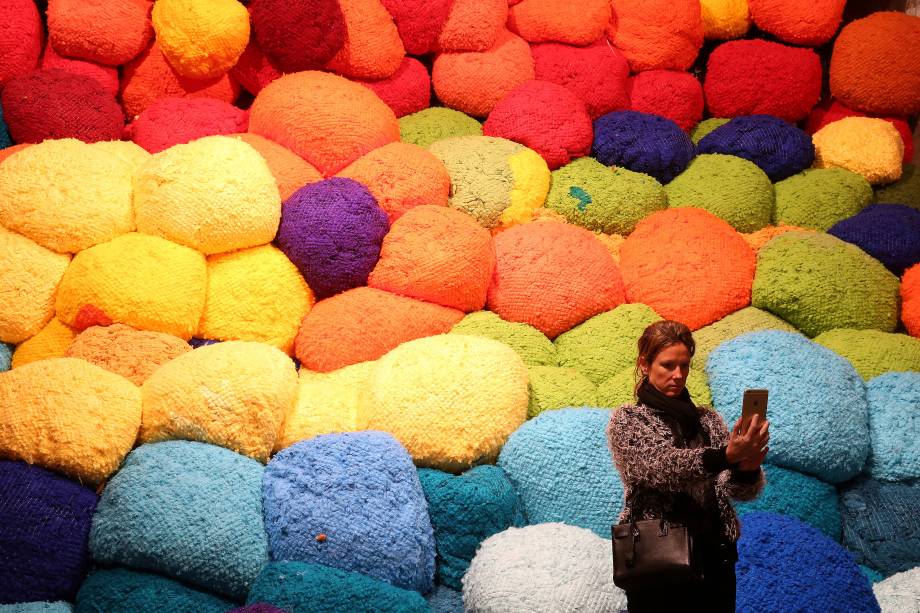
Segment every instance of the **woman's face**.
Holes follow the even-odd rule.
[[[685,387],[689,369],[691,356],[687,347],[682,343],[676,343],[661,350],[649,366],[644,358],[640,360],[640,368],[647,374],[649,381],[659,392],[669,397],[677,397],[682,393]]]

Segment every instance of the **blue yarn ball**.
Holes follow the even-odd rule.
[[[442,585],[436,585],[435,590],[427,597],[427,601],[431,609],[432,613],[464,613],[464,606],[461,592]]]
[[[839,541],[841,537],[841,519],[838,507],[837,491],[835,487],[818,479],[787,469],[764,464],[766,484],[761,494],[752,501],[734,503],[740,516],[757,511],[766,511],[795,517],[819,529],[829,537]]]
[[[323,565],[292,561],[268,563],[263,569],[249,595],[248,602],[266,602],[294,613],[312,613],[340,611],[352,613],[428,613],[430,609],[424,598],[418,592],[402,589],[359,573],[347,571]]]
[[[831,611],[867,613],[880,610],[870,584],[849,552],[817,529],[792,517],[765,512],[752,512],[743,517],[741,537],[738,543],[739,559],[736,567],[737,579],[737,595],[736,610],[763,613],[785,613],[792,611],[822,613]]]
[[[361,573],[399,587],[426,593],[432,588],[435,563],[435,544],[426,500],[411,458],[405,449],[391,434],[376,430],[318,436],[298,443],[281,451],[268,463],[263,480],[263,504],[270,553],[273,560],[292,560],[322,564]]]
[[[192,441],[168,441],[140,446],[128,455],[123,466],[107,484],[94,517],[89,549],[97,561],[157,572],[236,600],[243,600],[267,558],[267,540],[263,526],[260,490],[263,467],[259,462],[220,447]]]
[[[520,527],[525,523],[522,506],[519,497],[502,469],[493,465],[480,465],[458,476],[434,469],[419,469],[418,475],[428,503],[428,510],[435,533],[435,539],[439,561],[437,569],[439,582],[458,590],[462,588],[461,580],[481,542],[487,538],[511,526]]]
[[[794,175],[811,166],[815,157],[815,150],[811,136],[794,125],[772,115],[752,115],[733,118],[725,124],[717,128],[701,139],[697,145],[697,153],[718,153],[732,155],[749,160],[762,169],[769,177],[771,181],[776,182]]]
[[[594,122],[593,156],[605,166],[621,166],[633,171],[644,173],[656,178],[662,183],[667,183],[684,170],[695,155],[695,147],[688,134],[673,121],[662,116],[633,111],[615,111],[598,117]]]
[[[920,566],[920,522],[917,517],[920,506],[920,484],[886,483],[866,478],[861,478],[843,488],[840,494],[840,502],[843,525],[843,544],[854,553],[858,562],[879,570],[887,576]]]
[[[867,381],[866,391],[869,408],[869,421],[871,448],[868,466],[870,475],[874,478],[885,481],[911,480],[920,478],[920,372],[889,372]]]
[[[869,206],[856,215],[838,222],[827,231],[830,234],[855,245],[878,260],[897,276],[901,276],[906,269],[920,261],[920,211],[902,204],[875,204]]]
[[[98,498],[95,492],[77,483],[39,467],[12,461],[0,461],[0,570],[0,603],[67,600],[74,596],[86,572],[89,562],[87,544],[93,514]]]
[[[522,425],[511,435],[501,451],[498,462],[521,497],[529,524],[560,522],[592,530],[603,538],[610,538],[610,525],[616,522],[623,505],[623,486],[607,445],[605,430],[610,418],[610,410],[587,408],[567,408],[542,413]]]
[[[137,572],[117,568],[110,570],[98,570],[91,573],[81,587],[77,594],[74,609],[75,613],[136,613],[140,611],[147,613],[222,613],[235,606],[230,602],[222,600],[212,595],[193,589],[173,580],[157,575]]]
[[[0,342],[0,372],[4,372],[10,370],[12,357],[13,347],[5,343]]]
[[[9,147],[13,145],[8,129],[3,117],[3,113],[2,104],[0,104],[0,149],[4,149]]]
[[[49,602],[41,601],[39,602],[29,602],[4,605],[0,605],[0,613],[71,613],[73,609],[72,605],[68,602],[63,601]]]
[[[740,417],[743,393],[746,388],[767,388],[770,393],[768,411],[771,436],[768,460],[772,464],[817,477],[826,482],[839,483],[855,476],[863,469],[869,450],[868,410],[862,379],[846,359],[801,335],[783,331],[769,330],[743,334],[721,344],[709,354],[706,367],[714,404],[730,428]]]

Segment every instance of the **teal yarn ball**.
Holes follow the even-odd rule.
[[[884,580],[885,576],[881,573],[867,566],[860,564],[859,567],[863,574],[870,582],[874,584]]]
[[[159,575],[135,572],[124,569],[98,570],[90,574],[77,593],[74,609],[74,613],[143,613],[221,613],[233,608],[234,604]]]
[[[468,314],[451,329],[451,333],[488,338],[504,343],[514,350],[527,366],[557,366],[556,348],[550,340],[540,331],[528,324],[503,320],[496,314],[490,311],[478,311]]]
[[[34,602],[0,605],[0,613],[70,613],[74,610],[72,606],[69,602],[61,601],[56,601],[54,602]]]
[[[777,225],[791,225],[800,227],[826,231],[835,224],[858,213],[873,201],[872,185],[861,175],[842,168],[808,169],[774,184],[776,202],[772,221]]]
[[[872,478],[883,481],[905,481],[920,479],[920,371],[908,372],[890,372],[871,379],[866,384],[866,394],[869,407],[869,422],[871,449],[868,465],[868,471]]]
[[[4,372],[10,370],[11,366],[13,347],[5,343],[0,343],[0,372]]]

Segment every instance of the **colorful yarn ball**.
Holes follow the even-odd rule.
[[[806,228],[826,231],[837,223],[858,213],[873,200],[872,185],[861,175],[843,168],[823,168],[821,169],[807,169],[775,184],[775,206],[772,220],[778,224],[790,224]]]
[[[749,0],[701,0],[701,14],[704,36],[705,40],[724,40],[740,38],[747,33],[751,25],[751,19],[749,11]]]
[[[875,479],[885,481],[905,481],[920,478],[920,428],[917,421],[918,408],[920,404],[920,372],[920,367],[915,366],[912,372],[888,372],[867,381],[866,394],[869,407],[869,421],[871,448],[868,464],[868,473]],[[914,356],[918,355],[915,348]]]
[[[124,324],[113,324],[109,326],[92,326],[76,336],[68,346],[65,355],[69,357],[80,358],[107,370],[122,376],[139,386],[143,384],[157,368],[191,349],[187,343],[177,337],[162,333],[136,330]]]
[[[445,333],[463,317],[464,312],[365,287],[359,287],[318,302],[304,318],[295,341],[295,354],[305,368],[321,372],[329,372],[345,366],[379,358],[401,344],[413,339]]]
[[[609,166],[622,166],[628,169],[650,175],[663,183],[667,183],[684,170],[695,155],[694,147],[687,134],[672,120],[660,116],[634,111],[617,111],[603,115],[594,121],[593,155],[603,164]]]
[[[417,56],[429,53],[435,49],[438,37],[448,17],[453,0],[380,0],[393,19],[405,49],[406,53]]]
[[[150,3],[142,0],[130,0],[115,3],[99,2],[89,2],[81,0],[49,0],[47,7],[49,42],[56,52],[63,56],[83,59],[105,65],[114,66],[124,64],[138,56],[148,44],[153,35],[150,19]]]
[[[17,368],[25,364],[44,359],[65,356],[69,347],[77,335],[76,331],[62,323],[56,318],[52,318],[38,334],[19,344],[13,354],[12,361],[12,368]]]
[[[920,211],[901,204],[873,204],[852,217],[839,222],[829,229],[828,233],[857,246],[884,264],[890,271],[899,276],[908,268],[920,261]]]
[[[848,108],[838,101],[831,98],[815,107],[809,115],[804,128],[806,132],[813,134],[830,123],[846,117],[865,117],[866,113]],[[898,130],[904,144],[904,154],[903,161],[908,163],[912,160],[914,151],[913,134],[909,124],[904,118],[890,116],[878,117],[889,122]]]
[[[282,201],[287,200],[292,194],[305,185],[319,181],[323,178],[321,173],[313,166],[288,149],[268,139],[252,133],[233,134],[232,136],[246,143],[255,149],[265,160],[276,182]]]
[[[694,332],[695,350],[692,360],[692,367],[704,368],[710,352],[722,343],[745,333],[763,330],[779,330],[792,333],[798,332],[793,326],[768,312],[749,306],[730,314],[715,322],[699,329]]]
[[[272,82],[261,91],[251,106],[249,130],[283,145],[312,164],[326,176],[334,174],[367,152],[399,139],[398,122],[392,110],[371,91],[365,87],[336,75],[314,71],[307,71],[286,75]]]
[[[14,347],[6,343],[0,343],[0,372],[8,371],[11,367],[12,352]]]
[[[708,212],[698,208],[677,208],[654,213],[641,222],[620,248],[620,261],[627,301],[646,304],[664,318],[682,321],[694,331],[750,304],[751,286],[755,270],[755,254],[742,237],[726,223]],[[675,252],[675,243],[684,246]]]
[[[529,324],[506,321],[491,311],[480,311],[467,315],[451,329],[451,333],[482,337],[492,339],[504,343],[513,349],[527,366],[557,366],[556,348],[550,340],[541,332]]]
[[[616,409],[625,404],[634,404],[636,400],[635,388],[637,383],[635,365],[628,367],[597,385],[597,406]],[[707,407],[712,405],[712,398],[705,374],[702,370],[690,368],[686,382],[686,388],[691,397],[693,403],[699,407]]]
[[[251,32],[249,42],[237,62],[227,74],[245,90],[255,96],[268,84],[280,77],[283,73],[270,58],[268,58],[256,42],[255,33]]]
[[[816,153],[815,168],[841,167],[863,175],[871,184],[888,183],[895,181],[901,177],[904,147],[900,134],[892,124],[882,119],[862,117],[848,117],[826,125],[812,136]]]
[[[773,329],[744,334],[721,344],[709,354],[706,367],[715,406],[728,424],[734,424],[740,416],[743,391],[748,388],[763,388],[770,390],[769,415],[771,426],[769,463],[816,477],[830,483],[839,483],[860,474],[869,451],[868,410],[861,377],[844,358],[798,334]]]
[[[43,39],[43,23],[37,7],[33,0],[11,0],[0,6],[0,91],[6,82],[31,71],[36,67],[42,51]]]
[[[920,341],[904,334],[887,333],[873,330],[834,329],[815,336],[814,341],[834,351],[848,360],[865,381],[890,371],[920,371]]]
[[[443,107],[431,107],[403,117],[399,118],[400,139],[403,143],[412,144],[425,148],[440,139],[462,136],[482,136],[482,126],[477,120],[458,111]]]
[[[0,380],[0,419],[4,425],[0,438],[0,453],[3,457],[39,465],[84,483],[96,485],[114,473],[134,444],[141,418],[141,391],[128,380],[82,360],[71,358],[53,358],[30,363],[4,373]]]
[[[822,69],[819,57],[812,49],[792,47],[765,40],[755,39],[731,41],[719,45],[709,56],[704,87],[707,108],[710,115],[717,117],[732,117],[756,114],[772,115],[793,123],[805,118],[819,100],[822,80]]]
[[[627,58],[633,72],[661,69],[666,70],[685,70],[693,64],[703,43],[703,31],[700,3],[688,0],[652,0],[639,4],[626,0],[611,0],[612,16],[606,30],[607,37],[613,45],[620,49]]]
[[[529,390],[528,419],[532,418],[545,411],[560,409],[566,407],[576,407],[597,406],[597,396],[595,384],[583,374],[571,368],[565,368],[553,366],[532,366],[528,368],[529,378]]]
[[[627,92],[630,98],[632,110],[662,116],[672,120],[687,132],[699,122],[703,115],[704,104],[702,86],[694,76],[686,72],[667,70],[648,70],[638,73],[629,79],[627,86]]]
[[[446,18],[438,36],[436,50],[440,52],[482,52],[491,49],[501,37],[508,15],[508,4],[503,0],[453,0],[450,4]]]
[[[820,0],[816,2],[799,0],[749,0],[750,13],[754,23],[760,30],[773,35],[783,42],[801,46],[818,47],[828,42],[836,32],[840,25],[846,0]]]
[[[920,263],[908,269],[902,277],[900,289],[901,311],[901,319],[910,335],[920,338]]]
[[[253,33],[258,46],[277,67],[282,74],[323,68],[345,44],[346,30],[345,20],[342,9],[336,0],[315,0],[293,3],[282,0],[253,0],[249,4]]]
[[[345,22],[344,44],[325,67],[345,76],[361,79],[385,79],[390,77],[399,69],[405,54],[404,48],[396,27],[390,15],[379,0],[338,0]]]
[[[64,57],[56,53],[52,46],[48,45],[45,49],[39,65],[39,69],[59,69],[79,75],[91,77],[100,83],[108,94],[114,97],[118,95],[119,85],[118,71],[116,67],[103,65],[90,61]]]
[[[713,131],[729,122],[731,119],[723,118],[709,118],[701,121],[694,126],[689,132],[692,142],[696,145],[707,135]]]
[[[44,600],[51,601],[73,598],[89,566],[87,547],[91,522],[98,499],[91,489],[41,468],[20,462],[0,461],[0,516],[4,529],[0,536],[0,587],[0,603],[15,603]]]
[[[96,570],[89,575],[77,594],[74,612],[105,611],[109,613],[130,613],[141,610],[156,613],[180,612],[185,613],[223,613],[234,606],[231,603],[159,575],[135,572],[119,568],[108,570]]]
[[[405,57],[396,72],[388,78],[379,80],[361,81],[364,85],[376,93],[393,111],[397,117],[402,117],[422,110],[429,107],[431,91],[431,81],[427,70],[424,65],[415,58]]]
[[[916,604],[916,600],[920,595],[920,566],[891,576],[884,580],[880,579],[872,588],[883,613],[897,613],[901,611],[907,611]]]
[[[891,184],[875,186],[875,202],[887,202],[904,204],[920,211],[920,173],[917,165],[904,163],[902,175],[899,180]]]
[[[247,112],[223,101],[206,98],[188,98],[171,97],[159,99],[146,108],[138,117],[125,128],[125,137],[138,144],[151,153],[156,153],[178,144],[186,143],[205,136],[234,134],[246,130],[248,119]]]
[[[180,76],[195,79],[206,79],[215,78],[227,73],[236,63],[246,47],[250,37],[250,23],[249,14],[244,6],[236,0],[158,0],[154,3],[151,18],[157,41],[166,59]]]
[[[530,42],[553,41],[581,46],[588,45],[603,37],[607,26],[611,18],[611,3],[607,0],[589,0],[577,3],[572,3],[565,0],[522,0],[509,8],[508,17],[508,27]]]

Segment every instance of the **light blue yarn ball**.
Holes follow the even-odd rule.
[[[768,416],[771,435],[768,462],[817,477],[831,483],[839,483],[855,476],[863,469],[869,449],[868,409],[862,380],[849,362],[832,351],[798,334],[772,330],[744,334],[723,343],[709,354],[706,367],[714,404],[730,428],[740,416],[743,392],[747,388],[765,388],[769,390]]]
[[[98,570],[90,574],[81,587],[77,595],[74,609],[75,613],[222,613],[232,608],[233,604],[206,593],[188,587],[180,583],[158,575],[134,572],[123,569]]]
[[[887,481],[910,480],[920,478],[920,372],[889,372],[867,381],[866,391],[869,408],[869,421],[871,448],[868,466],[870,475],[876,479]]]
[[[0,605],[0,613],[70,613],[74,610],[72,606],[69,602],[61,601],[54,602],[33,602],[12,604]]]
[[[436,585],[435,590],[427,597],[427,601],[431,609],[432,613],[464,613],[464,607],[463,603],[462,592],[450,588],[443,585]]]
[[[13,347],[5,343],[0,343],[0,372],[4,372],[10,370],[11,366],[11,363]]]
[[[122,468],[109,482],[103,492],[94,517],[89,548],[96,561],[157,572],[239,601],[243,600],[268,557],[267,540],[263,526],[260,487],[264,467],[258,462],[221,447],[190,441],[169,441],[140,446],[128,455]]]
[[[321,564],[361,573],[399,587],[425,593],[432,589],[435,566],[435,543],[427,504],[412,460],[406,450],[391,434],[376,430],[318,436],[298,443],[281,451],[268,463],[262,485],[264,513],[271,557],[275,560],[292,560]]]
[[[589,408],[566,408],[542,413],[535,418],[526,422],[511,435],[501,451],[498,462],[521,497],[529,524],[560,522],[592,530],[601,537],[610,538],[610,525],[615,523],[623,504],[623,486],[607,445],[605,430],[610,418],[610,410]]]

